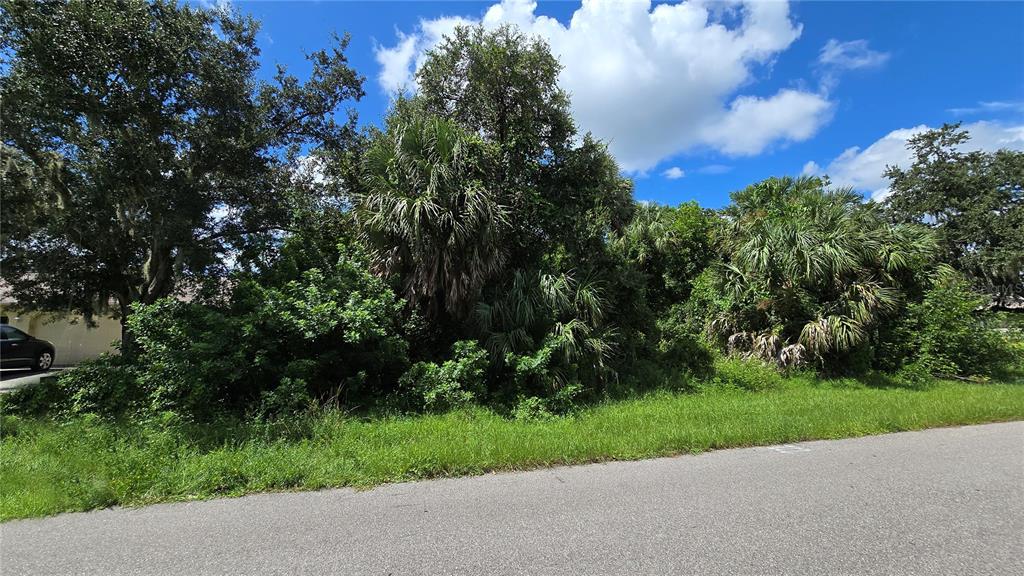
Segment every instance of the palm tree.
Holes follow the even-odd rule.
[[[875,203],[863,203],[861,196],[848,189],[828,190],[819,178],[770,178],[733,195],[733,204],[723,211],[727,223],[721,246],[726,257],[720,271],[724,287],[730,291],[735,306],[714,319],[710,327],[728,340],[732,350],[784,364],[799,364],[809,357],[821,362],[827,355],[848,352],[868,341],[873,326],[897,309],[901,300],[900,276],[931,255],[935,245],[929,232],[921,226],[889,224]]]
[[[489,351],[495,366],[502,366],[510,361],[516,363],[514,376],[521,386],[529,381],[551,393],[586,374],[597,379],[615,375],[608,362],[614,351],[615,331],[603,323],[606,305],[600,285],[593,280],[577,281],[571,273],[549,274],[516,270],[509,281],[501,287],[500,296],[492,302],[481,302],[475,307],[474,320],[481,340]]]
[[[399,278],[405,297],[415,306],[422,306],[429,317],[444,313],[461,320],[469,313],[482,287],[501,270],[506,253],[500,240],[507,223],[507,211],[483,182],[483,166],[487,156],[486,146],[479,138],[464,131],[452,122],[436,117],[414,114],[402,118],[377,135],[366,153],[363,164],[365,191],[356,198],[355,213],[364,240],[370,249],[373,268],[376,273]]]

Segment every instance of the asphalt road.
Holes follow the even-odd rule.
[[[0,382],[23,378],[27,376],[40,374],[40,373],[29,369],[19,368],[5,368],[0,370]]]
[[[0,526],[0,571],[3,575],[30,574],[250,574],[922,574],[1024,574],[1024,423],[1011,423],[772,447],[721,451],[700,455],[392,485],[365,492],[346,490],[283,494],[64,515],[47,519],[11,522]]]
[[[21,369],[4,369],[0,370],[0,393],[5,392],[27,386],[38,384],[42,378],[55,377],[62,368],[56,368],[47,372],[43,372]]]

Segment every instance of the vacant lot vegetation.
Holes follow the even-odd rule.
[[[737,190],[722,209],[637,203],[632,184],[603,143],[577,129],[552,51],[513,27],[459,27],[427,54],[416,73],[417,92],[395,100],[380,126],[359,126],[351,104],[363,96],[363,78],[348,65],[346,36],[328,50],[312,52],[306,81],[281,68],[272,80],[260,79],[257,22],[225,8],[209,10],[168,0],[127,4],[0,2],[0,51],[9,56],[3,71],[2,260],[5,281],[20,304],[38,309],[119,316],[123,324],[120,353],[80,365],[52,383],[2,397],[3,518],[260,490],[360,485],[405,479],[1021,418],[1021,325],[1008,311],[1024,291],[1024,152],[969,152],[969,135],[954,124],[910,138],[911,165],[887,170],[891,195],[881,204],[817,177],[770,177]]]
[[[443,414],[375,419],[353,418],[335,410],[269,423],[230,421],[199,425],[182,423],[171,417],[127,424],[80,418],[57,424],[6,416],[3,425],[0,518],[11,519],[115,505],[133,505],[271,490],[313,489],[343,486],[367,487],[385,482],[617,459],[634,459],[724,448],[842,437],[1024,418],[1024,383],[984,385],[938,381],[911,389],[884,377],[821,380],[809,375],[778,380],[766,374],[755,392],[722,383],[689,393],[656,392],[629,400],[609,401],[569,415],[518,421],[478,407]],[[752,383],[761,368],[733,367]]]

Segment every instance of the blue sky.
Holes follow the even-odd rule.
[[[922,127],[962,120],[976,134],[974,148],[1024,147],[1024,3],[880,2],[803,2],[742,5],[694,2],[661,6],[640,2],[498,2],[235,2],[231,5],[263,21],[259,41],[266,75],[280,62],[301,76],[308,70],[300,54],[329,45],[332,32],[351,33],[350,61],[366,79],[366,97],[357,106],[362,124],[380,123],[395,88],[408,80],[420,55],[460,18],[491,25],[511,21],[548,40],[565,65],[562,85],[573,93],[574,114],[581,126],[606,139],[627,173],[635,178],[637,199],[672,204],[693,199],[710,208],[728,203],[728,193],[767,176],[826,172],[836,181],[880,198],[886,192],[881,173],[886,163],[905,163],[904,140]]]

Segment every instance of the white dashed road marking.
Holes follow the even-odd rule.
[[[810,449],[802,446],[791,444],[782,444],[784,445],[774,446],[768,447],[768,449],[784,454],[789,454],[801,452],[807,452],[811,451]]]

